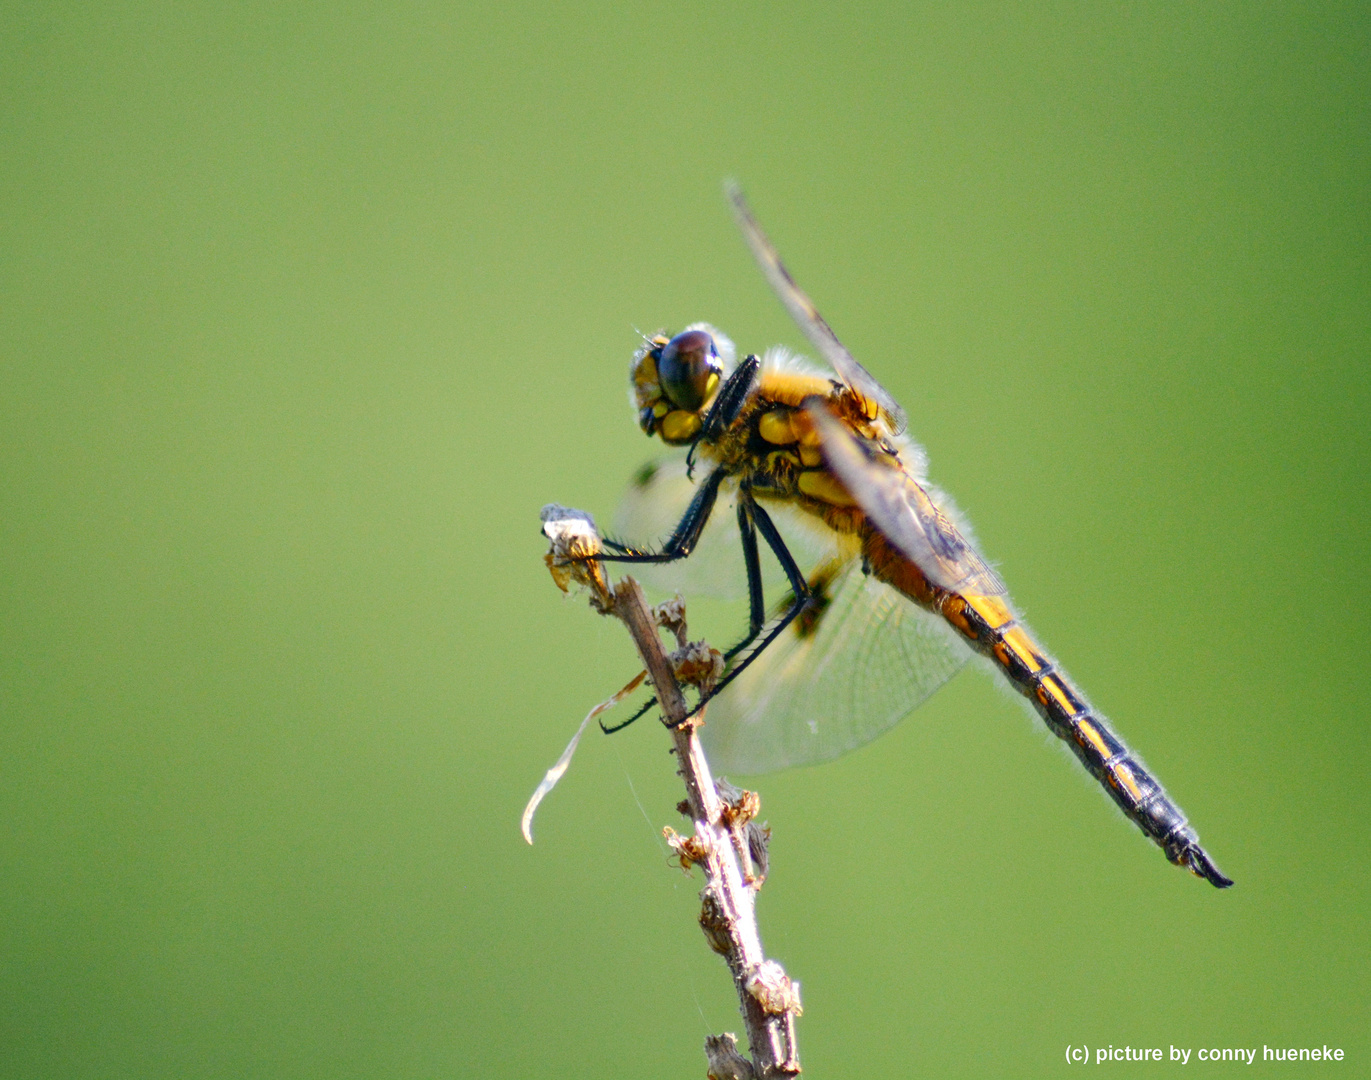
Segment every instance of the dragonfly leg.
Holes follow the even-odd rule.
[[[750,505],[750,510],[757,527],[771,549],[786,576],[796,601],[802,602],[810,597],[811,591],[805,578],[785,544],[783,539],[769,515],[747,492],[745,499]]]
[[[759,555],[753,511],[755,504],[750,498],[743,497],[738,500],[737,515],[746,569],[749,601],[749,629],[746,636],[725,652],[725,659],[730,660],[755,640],[761,632],[765,623],[765,599],[761,576]]]
[[[649,711],[658,702],[655,696],[650,699],[636,712],[626,720],[618,724],[607,727],[602,721],[598,721],[604,734],[613,734],[626,728]]]
[[[713,440],[732,426],[752,392],[760,366],[760,359],[754,354],[746,357],[725,383],[703,421],[701,435],[703,440]]]
[[[727,661],[749,645],[760,634],[765,622],[765,603],[760,570],[760,564],[755,527],[751,511],[752,500],[740,498],[737,509],[737,515],[747,574],[750,609],[749,634],[724,654]],[[655,695],[629,718],[618,724],[608,727],[601,722],[601,729],[606,734],[613,734],[626,728],[652,708],[657,702]]]
[[[693,476],[695,452],[700,442],[710,442],[716,439],[733,424],[751,394],[761,362],[756,355],[748,355],[724,384],[703,420],[701,428],[687,455],[687,476]]]
[[[690,720],[703,709],[710,699],[718,694],[756,659],[793,621],[812,598],[812,592],[769,515],[751,497],[745,489],[739,493],[740,527],[743,523],[742,509],[745,505],[752,523],[771,549],[787,578],[792,590],[792,602],[785,612],[758,643],[746,653],[740,661],[730,669],[710,691],[701,695],[700,702],[685,719]],[[752,564],[749,564],[749,591],[752,597],[754,622],[761,613],[757,608],[763,603],[759,568],[755,578],[755,592]],[[724,655],[733,658],[755,640],[760,632],[759,628]],[[755,535],[751,540],[754,559],[756,554]],[[743,536],[747,537],[750,530],[743,528]],[[744,547],[746,557],[748,546],[745,538]]]
[[[724,469],[716,469],[702,483],[681,521],[658,552],[647,551],[611,540],[604,541],[607,547],[613,549],[612,553],[602,553],[593,557],[606,561],[633,563],[664,563],[686,558],[694,549],[715,505],[720,487],[725,477]]]
[[[811,598],[811,590],[768,514],[744,491],[739,494],[737,515],[748,581],[749,603],[749,629],[747,635],[723,654],[726,660],[732,660],[756,641],[765,626],[765,599],[761,576],[757,534],[759,530],[776,557],[792,588],[793,602],[780,619],[754,648],[707,693],[702,693],[699,703],[686,719],[692,718],[718,693],[755,659],[797,616]],[[657,702],[654,696],[631,717],[616,726],[600,728],[608,735],[622,730],[646,713]]]

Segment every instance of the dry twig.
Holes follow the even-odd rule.
[[[560,588],[576,583],[589,589],[593,608],[623,620],[640,654],[671,734],[688,798],[678,808],[693,820],[695,835],[686,838],[667,828],[664,833],[684,868],[700,865],[705,875],[700,923],[710,947],[723,956],[733,976],[753,1059],[739,1055],[735,1036],[728,1034],[707,1038],[708,1075],[715,1080],[757,1080],[800,1074],[794,1022],[801,1011],[799,984],[791,981],[779,963],[764,956],[756,922],[754,898],[766,874],[766,832],[753,821],[760,805],[755,793],[716,787],[695,731],[702,718],[692,717],[679,683],[684,681],[706,690],[722,670],[720,655],[702,642],[688,643],[683,605],[679,599],[649,610],[638,582],[629,576],[611,587],[597,558],[601,541],[588,514],[552,505],[543,510],[544,531],[553,544],[546,560]],[[673,631],[679,648],[668,656],[659,635],[661,628]]]

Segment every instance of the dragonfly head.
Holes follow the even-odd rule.
[[[670,338],[663,334],[652,336],[635,354],[630,372],[632,397],[640,425],[647,435],[658,434],[667,445],[684,445],[692,442],[701,429],[703,416],[720,385],[723,366],[713,335],[701,327],[692,327]]]

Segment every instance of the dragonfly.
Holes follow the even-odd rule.
[[[791,276],[736,186],[726,188],[737,223],[766,280],[825,365],[818,368],[779,348],[740,360],[727,337],[704,322],[646,338],[630,364],[630,393],[642,431],[678,451],[676,457],[646,465],[634,479],[615,522],[616,535],[665,536],[655,547],[607,537],[604,558],[655,567],[664,586],[718,592],[721,564],[740,553],[749,609],[747,633],[725,653],[725,672],[701,703],[709,706],[701,738],[717,768],[749,775],[828,760],[877,738],[928,697],[977,655],[1029,703],[1124,812],[1169,860],[1221,889],[1232,884],[1202,847],[1182,811],[1019,617],[996,570],[982,556],[954,503],[928,480],[925,453],[905,434],[906,415],[886,389],[848,351]],[[778,580],[788,592],[776,608],[767,610],[766,590]],[[775,557],[763,566],[761,545]]]

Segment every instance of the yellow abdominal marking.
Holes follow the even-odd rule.
[[[1020,626],[1014,626],[1003,632],[1001,643],[997,643],[996,652],[998,657],[1002,649],[1006,655],[999,658],[1002,665],[1008,666],[1008,654],[1011,653],[1032,673],[1043,669],[1042,659],[1038,654],[1031,638]]]
[[[1013,616],[1004,602],[1001,598],[975,595],[965,595],[965,604],[978,614],[990,628],[997,629],[1013,621]]]
[[[1090,721],[1082,719],[1078,722],[1077,729],[1083,737],[1089,741],[1102,758],[1108,758],[1110,754],[1109,748],[1100,735],[1098,731]]]
[[[1075,715],[1077,711],[1068,694],[1055,677],[1049,675],[1040,680],[1037,690],[1037,696],[1046,707],[1048,693],[1055,699],[1067,715]]]
[[[1113,767],[1112,773],[1127,790],[1135,801],[1141,800],[1141,792],[1130,770],[1125,763],[1120,762]]]

